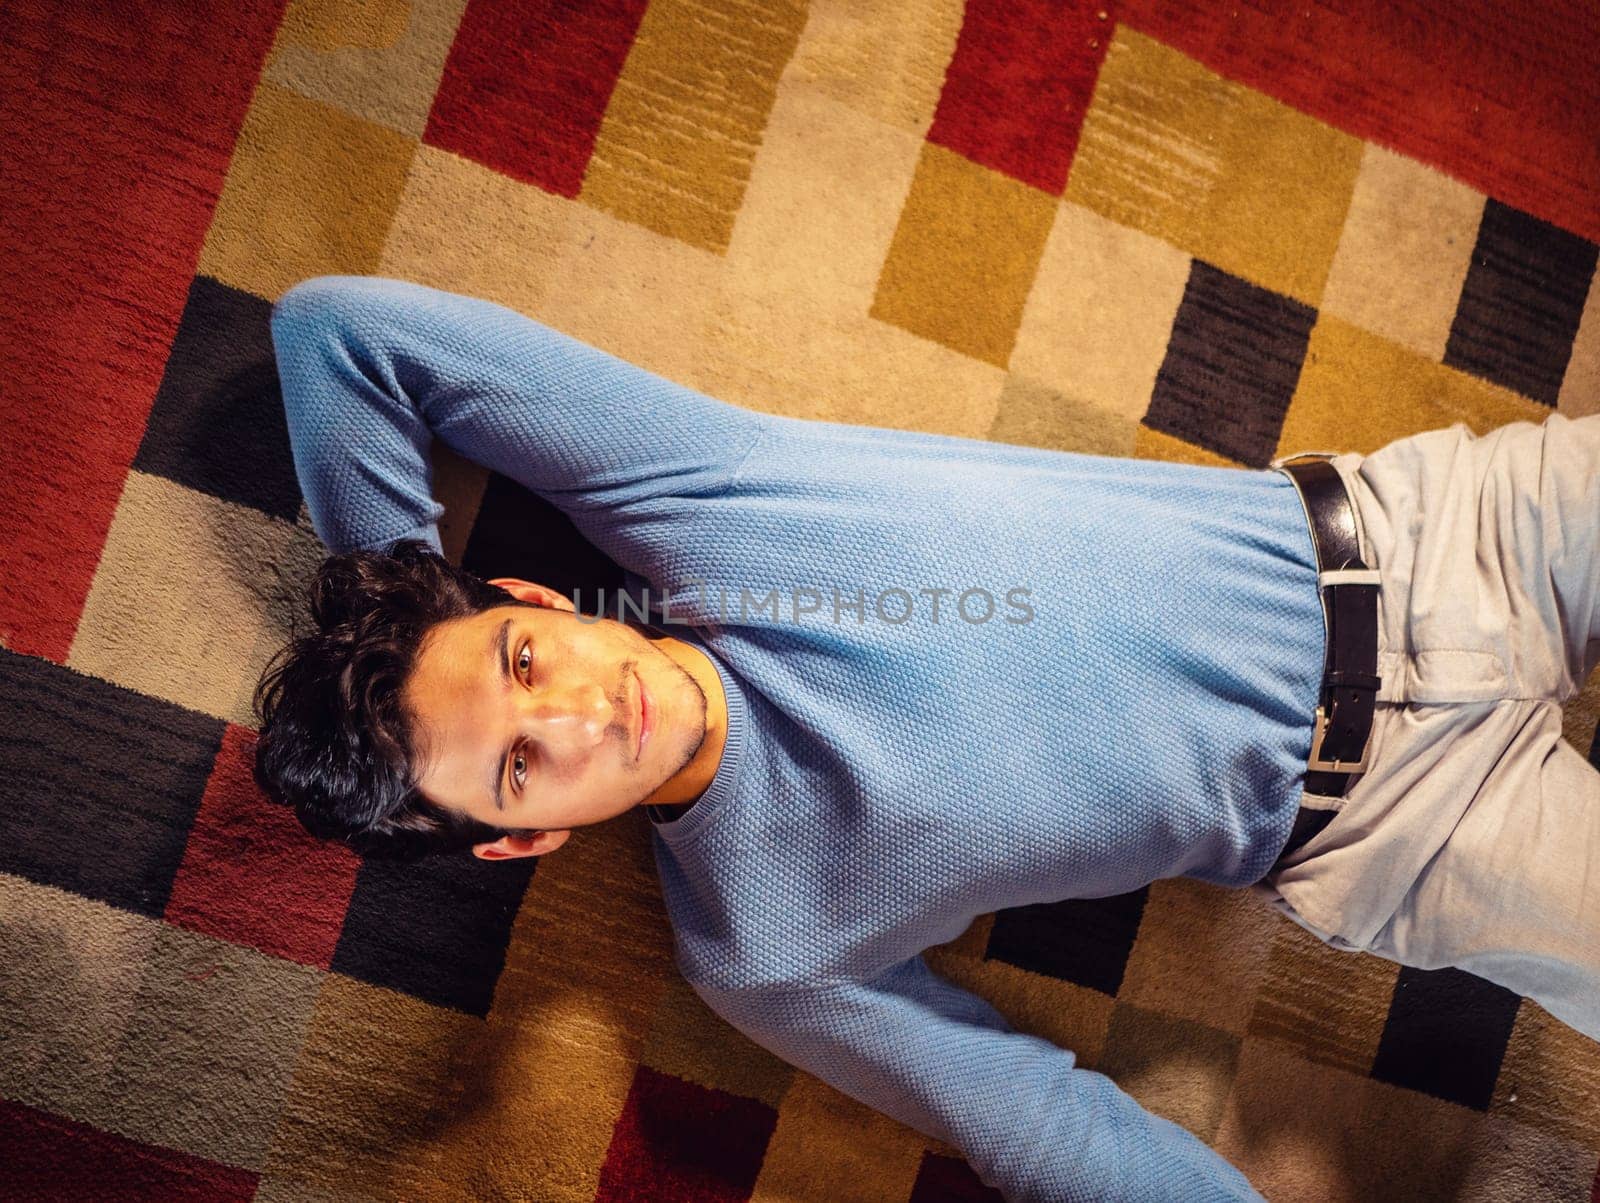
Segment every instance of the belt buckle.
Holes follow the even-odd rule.
[[[1365,771],[1368,765],[1372,740],[1370,729],[1362,745],[1361,758],[1355,761],[1325,760],[1320,755],[1329,722],[1329,716],[1324,706],[1319,703],[1316,709],[1313,737],[1308,765],[1309,771],[1353,774]]]

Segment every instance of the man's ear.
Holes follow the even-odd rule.
[[[544,585],[515,578],[496,578],[486,582],[506,590],[519,600],[543,607],[575,612],[575,607],[568,597]]]
[[[558,848],[570,837],[571,830],[539,831],[527,837],[506,835],[491,843],[473,845],[473,854],[481,859],[494,860],[545,854]]]

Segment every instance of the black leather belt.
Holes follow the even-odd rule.
[[[1296,484],[1308,516],[1319,568],[1319,587],[1327,630],[1325,663],[1304,792],[1327,796],[1344,797],[1353,778],[1366,770],[1369,739],[1380,678],[1377,672],[1377,606],[1380,574],[1361,560],[1356,511],[1338,471],[1326,459],[1301,456],[1277,465]]]

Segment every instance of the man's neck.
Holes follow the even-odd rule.
[[[708,789],[720,764],[727,734],[727,702],[720,675],[709,657],[693,645],[666,635],[649,636],[656,647],[673,660],[696,681],[706,698],[705,733],[701,745],[687,764],[642,801],[640,805],[678,806],[687,809]]]

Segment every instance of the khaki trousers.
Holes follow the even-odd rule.
[[[1534,1000],[1559,1020],[1600,1040],[1600,773],[1562,737],[1562,703],[1581,688],[1600,657],[1600,414],[1573,419],[1554,413],[1541,423],[1519,421],[1477,436],[1462,423],[1398,440],[1371,454],[1318,452],[1338,469],[1357,507],[1365,563],[1379,569],[1379,671],[1382,678],[1368,766],[1342,799],[1305,794],[1303,806],[1335,812],[1326,826],[1252,887],[1277,909],[1337,949],[1366,951],[1415,968],[1459,967]]]

